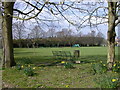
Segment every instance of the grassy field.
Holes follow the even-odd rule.
[[[106,62],[107,58],[107,47],[85,47],[75,48],[67,47],[64,47],[60,48],[28,48],[30,49],[26,48],[15,48],[14,50],[16,62],[18,59],[18,61],[22,58],[29,57],[32,62],[34,63],[45,62],[49,62],[54,61],[52,53],[52,51],[59,51],[57,50],[70,51],[73,55],[74,50],[80,50],[80,56],[79,60],[87,62],[97,62],[102,60],[102,61]],[[118,47],[116,47],[116,60],[118,60]]]
[[[92,64],[90,63],[96,63],[101,61],[106,62],[107,58],[107,48],[105,47],[84,47],[76,48],[64,47],[62,48],[22,48],[15,48],[14,51],[15,60],[16,62],[22,64],[25,68],[26,59],[24,58],[26,58],[30,61],[30,65],[31,65],[36,68],[35,69],[34,72],[37,73],[33,76],[26,76],[23,71],[24,70],[16,70],[16,67],[11,67],[13,68],[3,70],[3,87],[28,88],[28,87],[35,88],[100,88],[100,85],[96,84],[95,80],[96,80],[101,77],[102,73],[101,75],[97,74],[94,74],[94,72],[91,66]],[[80,50],[80,56],[79,60],[84,62],[85,63],[78,64],[74,64],[72,65],[76,68],[74,69],[66,69],[62,66],[44,66],[46,67],[36,66],[36,65],[40,63],[51,63],[55,61],[52,55],[52,51],[56,51],[58,50],[62,50],[69,51],[73,54],[74,50]],[[118,73],[108,72],[104,75],[118,76],[119,75]],[[116,56],[118,56],[118,48],[116,48]],[[118,59],[117,57],[116,60]]]

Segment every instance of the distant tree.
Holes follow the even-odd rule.
[[[27,48],[29,48],[31,44],[30,34],[28,32],[26,40]]]
[[[56,30],[53,28],[49,28],[49,30],[47,32],[47,37],[55,37],[56,35]]]
[[[31,30],[30,34],[30,38],[32,38],[37,39],[42,37],[42,35],[41,31],[42,31],[40,27],[41,26],[36,26],[38,25],[34,26],[35,27]]]
[[[13,24],[13,28],[12,26],[13,30],[13,38],[16,39],[21,39],[25,38],[25,33],[26,33],[24,25],[25,24],[19,21],[14,23]]]
[[[78,37],[82,37],[83,35],[84,34],[80,31],[77,35]]]
[[[96,35],[96,31],[94,30],[92,30],[90,34],[91,37],[95,37]]]
[[[72,36],[72,32],[73,33],[72,29],[63,28],[62,30],[63,34],[64,37],[68,37]]]
[[[58,31],[57,33],[56,31],[56,36],[59,37],[59,38],[64,36],[64,32],[62,31]]]
[[[103,33],[99,31],[96,36],[97,37],[99,37],[104,38],[104,34]]]

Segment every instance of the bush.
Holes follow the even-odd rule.
[[[92,64],[92,67],[95,73],[101,74],[106,72],[107,70],[107,64],[105,64],[101,62],[100,63]],[[116,61],[112,68],[112,71],[116,73],[120,73],[120,61]]]
[[[120,82],[119,78],[111,75],[102,75],[96,80],[95,80],[98,85],[100,85],[101,88],[117,88],[119,83],[120,83]]]
[[[93,67],[94,73],[96,73],[101,74],[106,72],[107,70],[107,65],[102,63],[95,63],[97,64],[92,64],[92,69]]]
[[[24,73],[28,76],[33,76],[34,74],[33,69],[31,67],[27,67],[24,69]]]
[[[22,68],[20,64],[19,64],[17,65],[16,66],[17,71],[18,70],[22,70]]]
[[[75,67],[70,63],[66,62],[65,64],[64,62],[64,67],[67,69],[73,69]]]
[[[18,58],[17,60],[19,64],[32,64],[32,60],[29,58]]]
[[[112,72],[116,72],[120,73],[120,62],[118,61],[116,63],[115,61],[115,65],[114,63],[112,70],[114,71]]]

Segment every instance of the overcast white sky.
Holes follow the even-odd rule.
[[[90,28],[91,27],[87,27],[79,29],[76,27],[68,23],[60,14],[58,15],[56,15],[56,17],[52,14],[51,14],[45,7],[41,13],[40,13],[38,17],[41,19],[52,20],[59,20],[59,22],[57,21],[47,22],[49,21],[43,21],[39,22],[41,26],[41,28],[45,29],[43,30],[48,30],[48,26],[47,28],[46,24],[50,26],[56,26],[55,29],[57,30],[61,30],[63,28],[70,28],[76,32],[76,33],[80,31],[84,33],[85,34],[86,34],[92,30],[95,30],[96,32],[101,31],[105,36],[106,39],[107,37],[107,30],[108,30],[107,26],[108,28],[107,24],[103,24],[98,26],[98,28],[94,27]],[[72,22],[76,23],[78,25],[82,23],[82,20],[81,21],[82,18],[83,17],[85,16],[84,20],[90,17],[84,14],[86,13],[81,13],[77,10],[68,10],[63,13],[66,18]],[[30,19],[32,20],[26,22],[26,27],[32,28],[36,25],[36,21],[34,19]],[[18,0],[19,2],[17,3],[16,1],[15,8],[17,8],[21,10],[23,10],[25,6],[26,5],[22,3],[24,2],[21,2]],[[86,6],[78,6],[80,5],[76,6],[76,7],[80,7],[81,9],[85,9],[92,10],[92,6],[91,8],[88,6],[84,7]],[[100,10],[99,10],[98,14],[100,15],[104,14],[102,9]],[[108,20],[104,19],[98,18],[97,22],[100,22],[101,20],[106,21]],[[96,20],[93,16],[92,21],[92,23],[96,23]],[[62,0],[49,0],[52,1],[57,1],[55,2],[64,1]],[[24,11],[24,12],[29,11],[29,9],[32,7],[29,7],[29,8]],[[89,22],[87,21],[82,25],[85,25]],[[107,3],[104,3],[103,6],[107,6]],[[118,33],[118,28],[116,28],[116,32]],[[73,11],[76,15],[76,16],[71,12]],[[35,14],[36,13],[39,11],[35,10]],[[99,5],[94,6],[97,7],[99,7]],[[54,9],[52,5],[51,8],[53,8]],[[16,21],[14,18],[14,22]],[[19,16],[22,17],[22,15]],[[80,18],[81,18],[80,20],[79,18]]]

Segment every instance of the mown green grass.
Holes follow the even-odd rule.
[[[65,47],[61,48],[22,48],[16,48],[14,49],[15,61],[24,65],[25,63],[24,64],[20,62],[25,62],[24,58],[29,58],[31,64],[32,63],[34,65],[44,62],[48,63],[49,62],[53,62],[55,61],[52,55],[52,51],[62,50],[74,52],[74,50],[80,50],[80,56],[79,60],[84,62],[85,63],[78,64],[74,64],[75,69],[65,69],[64,66],[47,66],[43,67],[39,66],[33,66],[37,68],[33,71],[36,73],[34,76],[26,76],[23,72],[23,70],[16,70],[16,68],[14,67],[7,69],[3,70],[3,82],[5,82],[6,86],[4,84],[4,87],[8,87],[25,88],[38,88],[36,87],[43,88],[66,88],[67,84],[68,86],[68,88],[97,88],[101,87],[99,85],[95,83],[95,78],[100,78],[100,75],[94,73],[91,66],[91,63],[95,63],[101,61],[106,62],[107,58],[107,48],[105,47],[84,47],[76,48]],[[118,75],[118,73],[108,72],[106,74]],[[116,57],[118,53],[118,48],[116,48]],[[116,60],[118,59],[117,57]]]
[[[106,62],[107,58],[107,47],[85,47],[75,48],[67,47],[63,47],[61,48],[28,48],[30,49],[26,48],[17,48],[13,49],[16,51],[14,51],[15,55],[15,59],[16,61],[21,59],[22,58],[26,58],[24,57],[29,58],[30,58],[32,62],[36,63],[43,62],[50,62],[54,61],[53,54],[52,56],[52,51],[56,51],[60,50],[69,51],[73,54],[74,50],[80,50],[80,56],[79,60],[81,61],[88,62],[96,62],[101,61]],[[118,47],[116,47],[116,58],[118,61]]]

